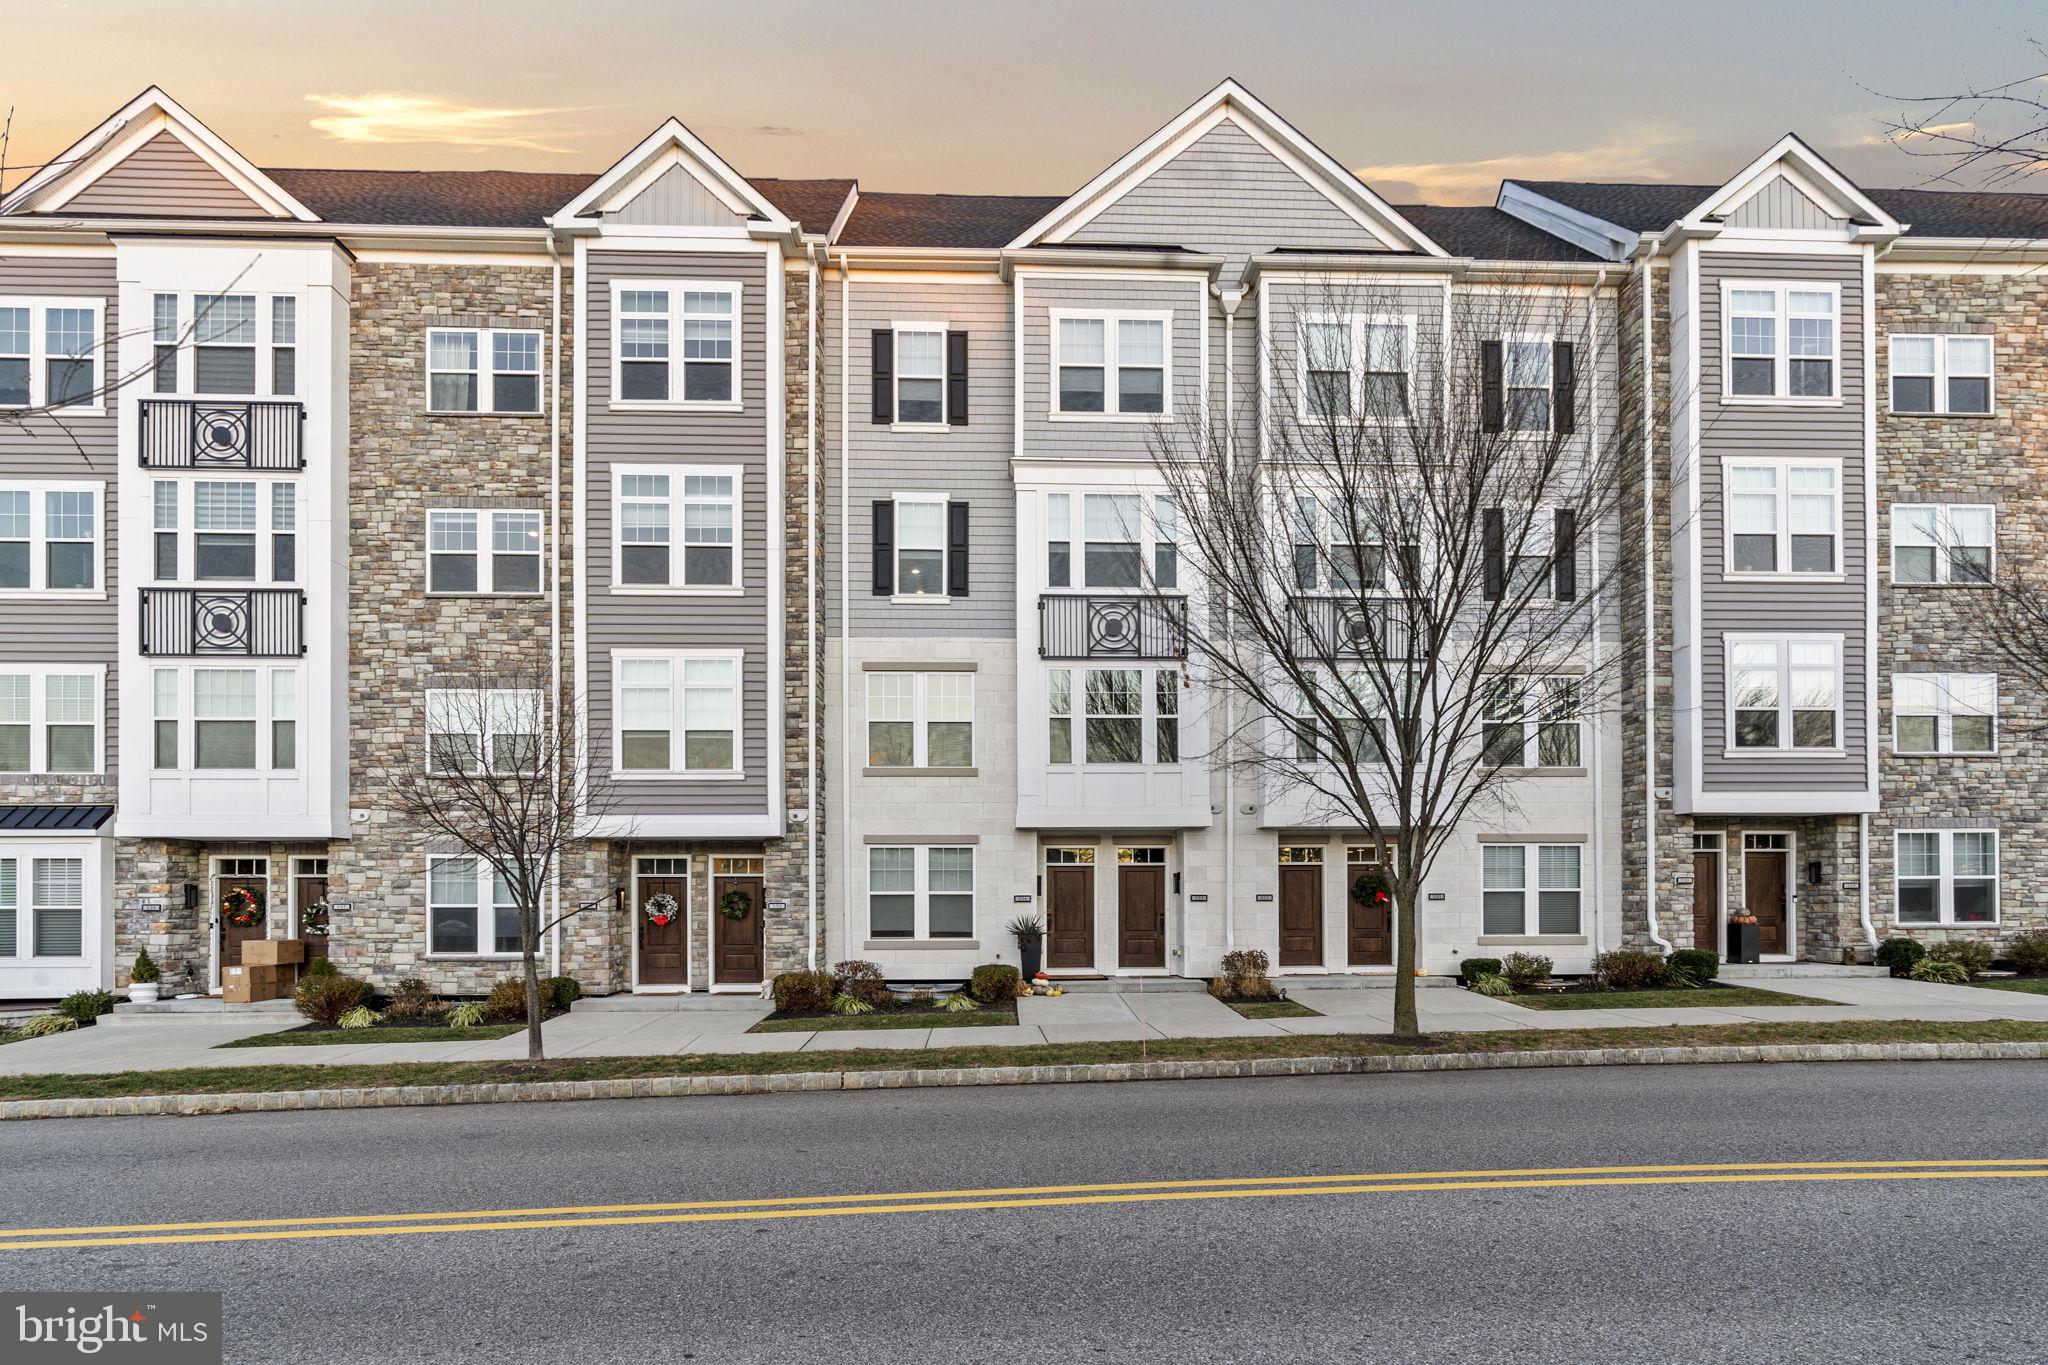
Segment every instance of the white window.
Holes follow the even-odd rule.
[[[1994,339],[1979,335],[1895,334],[1890,337],[1891,411],[1900,414],[1982,415],[1993,411]]]
[[[51,665],[18,666],[0,665],[0,774],[95,774],[101,772],[101,734],[103,669]]]
[[[101,485],[94,483],[0,483],[0,594],[29,592],[100,597],[99,568],[102,558],[102,527],[98,512]]]
[[[153,715],[152,766],[159,771],[292,771],[297,769],[297,710],[298,669],[291,667],[222,668],[211,667],[163,667],[152,670]]]
[[[152,574],[159,583],[186,581],[204,583],[285,584],[296,580],[297,540],[297,488],[292,481],[158,479],[152,484]]]
[[[453,329],[432,328],[428,332],[428,410],[443,413],[533,414],[541,411],[542,334],[537,330]]]
[[[1842,642],[1840,636],[1761,636],[1725,635],[1730,680],[1728,725],[1734,751],[1749,752],[1801,750],[1838,750],[1842,745],[1841,708],[1842,684]]]
[[[974,765],[973,709],[974,703],[974,674],[965,671],[921,672],[878,672],[867,673],[868,766],[872,768],[917,769],[969,768]]]
[[[430,858],[428,865],[429,953],[438,956],[507,957],[521,955],[523,943],[515,892],[508,880],[497,875],[488,863],[469,855]]]
[[[510,689],[429,689],[426,699],[429,772],[448,774],[531,773],[538,770],[541,741],[545,728],[544,693],[534,690]]]
[[[1730,282],[1724,286],[1726,326],[1724,394],[1731,397],[1788,400],[1831,400],[1838,397],[1840,287],[1821,283]]]
[[[296,392],[297,346],[296,326],[297,320],[297,298],[280,295],[271,298],[271,392],[273,396],[290,396]]]
[[[1545,433],[1551,431],[1554,402],[1554,338],[1547,335],[1506,336],[1503,340],[1504,422],[1507,431]]]
[[[1997,677],[1989,674],[1953,674],[1913,673],[1893,675],[1894,749],[1900,753],[1992,753],[1996,751]]]
[[[1175,590],[1178,582],[1177,513],[1170,496],[1135,493],[1052,493],[1047,495],[1047,586],[1059,588]],[[1074,500],[1081,501],[1081,582],[1074,582]]]
[[[1723,460],[1727,507],[1726,561],[1730,574],[1833,573],[1841,571],[1842,470],[1839,462],[1805,462],[1792,460],[1743,458]]]
[[[1175,668],[1084,669],[1048,669],[1048,694],[1050,761],[1056,764],[1125,765],[1178,763],[1180,759],[1180,711],[1181,673]]]
[[[74,406],[96,411],[102,408],[102,303],[93,299],[0,297],[0,408]]]
[[[946,423],[946,333],[943,327],[898,323],[894,331],[895,379],[895,420],[897,424],[942,425]]]
[[[741,285],[732,282],[680,281],[619,281],[613,283],[614,321],[613,402],[734,409],[739,406],[737,379]],[[681,367],[680,381],[674,372],[678,359]]]
[[[868,878],[870,937],[898,939],[966,939],[974,936],[974,848],[970,846],[870,846]]]
[[[1581,932],[1581,847],[1574,844],[1491,844],[1482,846],[1482,933],[1489,935],[1575,935]]]
[[[1310,316],[1302,321],[1301,417],[1305,420],[1358,417],[1382,420],[1404,420],[1411,408],[1414,317],[1385,315]]]
[[[1895,505],[1892,509],[1892,577],[1894,584],[1928,584],[1943,583],[1982,584],[1992,582],[1995,566],[1995,508],[1990,505]]]
[[[1320,669],[1310,670],[1311,689],[1296,689],[1292,726],[1295,761],[1306,764],[1381,761],[1386,711],[1385,700],[1365,669],[1345,669],[1332,674]]]
[[[1498,766],[1522,768],[1576,768],[1582,766],[1582,724],[1578,679],[1569,676],[1509,677],[1492,680],[1484,697],[1482,740],[1487,761]]]
[[[739,652],[614,652],[615,700],[614,771],[623,776],[740,777],[739,695],[742,659]]]
[[[894,595],[898,597],[947,597],[948,505],[943,495],[895,494],[894,503],[895,568]]]
[[[539,511],[446,509],[427,512],[429,594],[538,594],[542,587],[542,515]]]
[[[1902,924],[1996,924],[1999,918],[1998,834],[1990,830],[1915,830],[1896,833],[1896,921]]]
[[[1056,416],[1128,417],[1155,418],[1169,413],[1170,372],[1167,343],[1172,317],[1171,312],[1074,315],[1055,311],[1052,316],[1054,343],[1054,388],[1052,410]]]
[[[0,959],[43,958],[81,958],[84,954],[86,864],[83,858],[35,856],[19,852],[0,852]]]
[[[152,296],[152,389],[155,393],[229,397],[291,397],[297,390],[299,309],[297,296],[248,293],[199,294],[159,293]]]
[[[614,587],[646,591],[736,591],[739,587],[739,501],[742,473],[737,466],[615,466],[614,470]]]
[[[1303,495],[1295,497],[1292,558],[1296,590],[1307,593],[1322,591],[1343,595],[1396,593],[1420,563],[1420,546],[1413,542],[1396,546],[1391,554],[1383,542],[1390,529],[1402,529],[1391,516],[1373,506]],[[1547,556],[1539,561],[1547,573]]]

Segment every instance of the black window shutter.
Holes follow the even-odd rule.
[[[1555,509],[1553,520],[1553,596],[1560,601],[1570,601],[1576,598],[1576,513],[1570,509]]]
[[[946,337],[947,355],[947,409],[949,425],[964,426],[969,424],[968,368],[968,334],[964,332],[949,332]]]
[[[1481,342],[1482,389],[1481,394],[1483,432],[1498,433],[1504,431],[1504,395],[1503,346],[1499,340]]]
[[[1555,430],[1558,434],[1573,434],[1575,430],[1575,404],[1576,392],[1575,349],[1573,343],[1559,342],[1553,344],[1553,406]]]
[[[886,329],[876,329],[871,333],[872,349],[872,422],[876,424],[891,424],[894,419],[893,396],[893,331]]]
[[[894,593],[893,501],[876,499],[873,503],[873,594],[886,596]]]
[[[948,502],[948,527],[947,594],[953,597],[969,597],[969,504],[964,502]]]
[[[1488,600],[1497,600],[1503,595],[1505,579],[1505,550],[1504,521],[1502,508],[1484,509],[1482,516],[1483,560],[1483,595]]]

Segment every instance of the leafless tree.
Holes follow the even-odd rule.
[[[2048,167],[2048,47],[2031,37],[2023,42],[2044,70],[1995,84],[1964,83],[1950,92],[1914,94],[1872,91],[1899,104],[1899,111],[1878,121],[1885,139],[1904,153],[1930,161],[1928,181],[1977,188],[2011,187]]]
[[[557,906],[553,919],[547,916],[548,891],[564,857],[590,823],[611,813],[614,788],[597,777],[605,765],[581,737],[589,733],[583,710],[569,692],[556,692],[545,668],[433,689],[426,694],[428,753],[420,765],[402,765],[388,775],[394,808],[425,838],[462,848],[509,890],[517,909],[527,1009],[528,1057],[536,1061],[543,1056],[538,964],[541,941],[554,926],[578,911]],[[480,940],[493,926],[479,922]]]
[[[1529,768],[1582,765],[1611,658],[1613,531],[1622,490],[1613,435],[1612,339],[1597,327],[1583,291],[1515,284],[1368,285],[1334,277],[1293,285],[1268,277],[1273,328],[1257,366],[1266,397],[1228,410],[1222,397],[1177,404],[1182,415],[1156,429],[1153,463],[1171,495],[1190,587],[1190,656],[1215,693],[1214,753],[1302,811],[1302,823],[1359,830],[1372,845],[1395,900],[1396,1034],[1416,1035],[1415,978],[1423,883],[1464,819],[1498,819],[1527,794]],[[1254,377],[1236,374],[1231,387],[1245,393]]]

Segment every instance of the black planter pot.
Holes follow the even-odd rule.
[[[1760,926],[1755,923],[1737,923],[1731,922],[1728,926],[1727,962],[1755,964],[1760,961]]]
[[[1038,973],[1041,965],[1042,939],[1038,938],[1019,939],[1022,979],[1027,982],[1033,980]]]

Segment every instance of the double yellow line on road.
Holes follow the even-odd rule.
[[[746,1199],[317,1216],[162,1223],[0,1229],[0,1251],[109,1246],[204,1243],[749,1221],[777,1219],[1323,1195],[1589,1187],[2030,1178],[2048,1177],[2048,1158],[2015,1158],[1643,1165],[1427,1171],[1074,1184]]]

